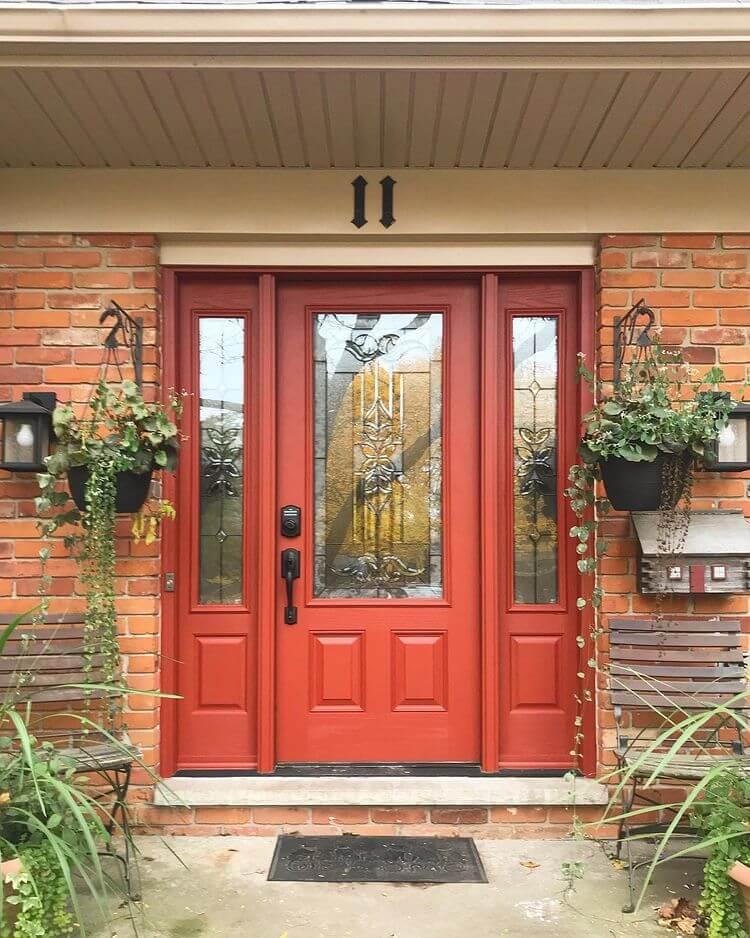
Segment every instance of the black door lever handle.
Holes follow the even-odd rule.
[[[297,608],[294,604],[293,594],[294,580],[300,577],[300,554],[299,550],[292,548],[287,548],[281,552],[281,575],[286,584],[286,605],[284,611],[284,623],[290,625],[297,623]]]

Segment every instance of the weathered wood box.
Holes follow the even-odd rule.
[[[658,546],[658,512],[634,512],[632,516],[639,545],[638,562],[638,588],[641,593],[676,593],[689,594],[718,593],[750,593],[750,526],[740,510],[691,512],[689,528],[685,542],[679,554],[671,557],[660,556]]]

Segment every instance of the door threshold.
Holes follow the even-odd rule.
[[[283,777],[310,778],[332,777],[345,778],[363,777],[368,778],[392,778],[415,777],[427,778],[442,777],[477,778],[562,778],[572,770],[563,768],[508,769],[490,773],[482,772],[480,765],[476,763],[280,763],[272,773],[261,775],[255,770],[211,769],[196,769],[180,770],[175,773],[174,778]]]
[[[155,804],[178,806],[220,805],[225,806],[437,806],[587,805],[604,805],[609,800],[606,786],[591,778],[496,776],[305,776],[220,774],[211,776],[173,777],[157,786],[154,796]]]

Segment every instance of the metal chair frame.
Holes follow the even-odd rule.
[[[746,700],[739,699],[745,688],[744,667],[740,636],[740,623],[736,620],[663,619],[610,619],[610,651],[609,682],[612,695],[617,741],[617,767],[621,779],[637,757],[648,753],[648,734],[657,734],[678,723],[691,713],[710,710],[723,703],[736,712],[747,709]],[[651,840],[666,832],[667,823],[637,823],[623,817],[637,807],[652,807],[676,815],[676,810],[664,806],[646,790],[643,784],[652,774],[655,767],[653,762],[634,772],[627,785],[622,785],[616,856],[620,859],[624,846],[628,877],[629,901],[623,906],[623,912],[634,912],[637,870],[651,863],[654,857],[634,859],[631,848],[633,840]],[[705,774],[704,768],[718,759],[736,762],[743,758],[743,740],[736,722],[727,715],[705,729],[705,739],[698,741],[696,748],[686,750],[684,758],[674,758],[666,770],[658,775],[659,780],[684,785],[697,781]],[[635,733],[625,724],[624,715],[638,712],[658,715],[660,722],[646,723]],[[694,836],[696,832],[681,824],[673,833],[677,836]],[[731,724],[736,737],[730,740],[728,728]],[[679,859],[703,859],[685,855]]]

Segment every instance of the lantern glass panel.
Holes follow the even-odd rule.
[[[728,425],[720,432],[718,442],[718,462],[731,464],[746,463],[748,459],[748,435],[747,420],[745,415],[739,415],[735,417],[730,417]]]
[[[36,460],[36,447],[37,431],[36,420],[21,416],[6,418],[4,430],[4,461],[13,464],[34,464]]]

